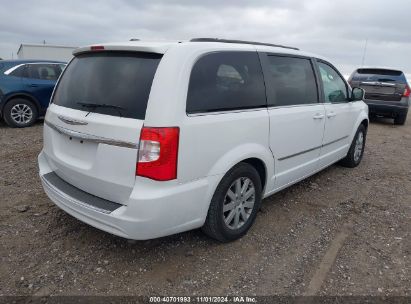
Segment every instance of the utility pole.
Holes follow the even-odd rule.
[[[363,50],[363,54],[362,58],[361,67],[363,67],[365,62],[366,53],[368,41],[368,37],[365,41],[364,49]]]

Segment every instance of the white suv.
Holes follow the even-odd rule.
[[[56,205],[78,219],[107,232],[130,239],[151,239],[201,227],[206,234],[220,241],[230,241],[243,236],[255,220],[262,199],[309,176],[338,161],[349,167],[356,167],[362,159],[368,123],[368,107],[362,100],[364,92],[358,88],[351,89],[339,72],[326,60],[290,47],[251,42],[200,38],[185,42],[152,42],[132,41],[79,48],[58,82],[45,118],[44,133],[44,147],[39,157],[40,174],[45,192]]]

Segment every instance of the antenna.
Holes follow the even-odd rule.
[[[365,43],[363,53],[361,65],[362,68],[364,66],[366,53],[368,41],[368,37],[365,41]]]

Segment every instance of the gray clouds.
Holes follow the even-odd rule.
[[[0,57],[10,58],[12,52],[16,52],[20,43],[40,43],[44,40],[52,44],[81,45],[99,42],[128,40],[133,37],[143,39],[188,39],[194,37],[215,37],[262,41],[290,45],[328,57],[346,74],[360,65],[365,39],[368,39],[366,65],[395,67],[411,74],[411,39],[408,14],[409,1],[405,0],[390,1],[359,0],[336,1],[322,0],[300,1],[293,0],[221,1],[216,0],[192,1],[187,0],[139,1],[126,0],[120,1],[109,0],[93,1],[53,1],[49,0],[33,1],[5,1],[0,14]]]

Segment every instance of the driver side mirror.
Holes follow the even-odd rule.
[[[365,91],[363,89],[358,87],[353,87],[355,88],[352,88],[351,96],[351,100],[349,101],[359,101],[363,100],[365,95]]]

